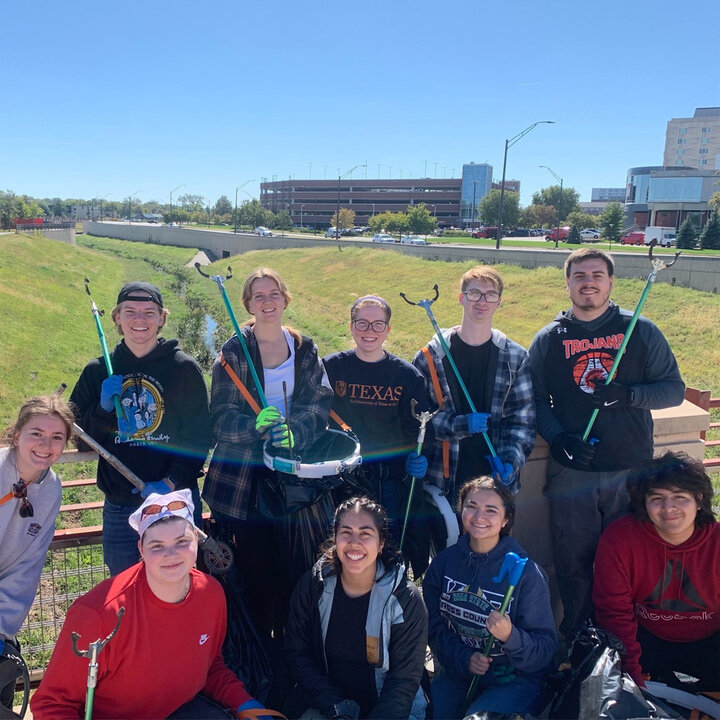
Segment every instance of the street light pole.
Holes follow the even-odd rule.
[[[237,234],[238,226],[237,206],[238,204],[238,191],[243,189],[242,188],[250,182],[255,181],[252,179],[245,181],[242,185],[235,187],[235,197],[234,220],[234,234]]]
[[[170,221],[173,222],[174,221],[173,214],[173,199],[172,201],[173,193],[177,190],[186,185],[182,184],[170,191],[170,211],[169,213],[170,217]]]
[[[142,190],[138,190],[133,193],[129,196],[129,206],[128,219],[130,225],[132,221],[132,198],[142,192]]]
[[[559,237],[559,230],[561,219],[561,213],[563,198],[563,179],[558,176],[550,167],[543,165],[539,166],[546,169],[554,176],[554,178],[560,182],[560,194],[558,204],[558,213],[556,229],[555,248],[558,249]]]
[[[300,209],[300,227],[301,231],[303,227],[303,210],[305,206],[305,204],[301,204]]]
[[[340,209],[340,192],[341,180],[348,176],[356,169],[360,167],[367,167],[367,164],[358,164],[341,176],[339,174],[338,180],[337,199],[336,216],[335,237],[338,238],[340,237],[340,215],[339,217]]]
[[[511,147],[531,131],[539,124],[554,124],[554,121],[538,121],[527,128],[512,138],[506,139],[505,143],[500,197],[499,210],[498,225],[496,241],[496,249],[500,250],[500,246],[502,235],[502,228],[503,210],[505,186],[507,155],[507,150]]]

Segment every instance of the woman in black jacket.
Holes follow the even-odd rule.
[[[287,711],[296,718],[311,707],[329,718],[375,718],[420,719],[425,717],[426,700],[420,685],[423,673],[427,634],[427,613],[418,590],[405,576],[405,569],[390,546],[387,516],[382,507],[367,497],[345,500],[336,510],[332,538],[325,544],[322,558],[300,581],[292,597],[286,637],[286,658],[291,678],[296,685]]]

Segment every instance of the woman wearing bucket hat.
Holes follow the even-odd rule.
[[[117,633],[100,654],[93,708],[93,718],[226,718],[250,707],[262,709],[261,705],[250,697],[241,681],[226,667],[221,653],[227,618],[224,593],[218,581],[194,568],[199,540],[193,520],[194,507],[189,489],[163,494],[151,494],[130,517],[129,524],[137,533],[141,562],[106,580],[81,597],[70,608],[42,683],[30,703],[35,720],[56,720],[81,717],[85,703],[88,662],[73,652],[71,631],[81,635],[80,645],[108,636],[117,624],[119,608],[125,608]]]
[[[200,506],[197,482],[211,442],[207,391],[201,370],[196,361],[178,348],[178,340],[167,340],[159,336],[168,315],[159,289],[151,283],[135,281],[126,284],[120,289],[112,317],[122,338],[109,355],[113,373],[109,376],[102,356],[86,364],[70,398],[77,408],[78,422],[85,431],[146,482],[143,498],[153,492],[166,493],[173,489],[188,488],[192,491],[199,518]],[[136,540],[127,519],[142,501],[142,497],[126,478],[102,458],[98,461],[97,482],[105,497],[103,512],[103,549],[105,561],[111,574],[117,574],[139,561]],[[116,410],[118,396],[122,417],[118,418]]]

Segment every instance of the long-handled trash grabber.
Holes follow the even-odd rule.
[[[473,413],[477,412],[476,408],[451,354],[450,350],[443,336],[440,328],[431,309],[431,305],[438,299],[439,295],[438,285],[435,283],[434,288],[435,296],[432,300],[426,299],[415,302],[409,301],[405,294],[401,292],[400,295],[408,304],[422,307],[426,312],[434,329],[440,343],[448,359],[464,395],[468,405]],[[482,433],[492,457],[498,457],[487,432]]]
[[[413,398],[411,401],[411,411],[414,418],[419,421],[420,425],[417,440],[416,454],[420,455],[424,441],[426,432],[426,425],[439,410],[442,405],[442,400],[436,410],[432,412],[424,411],[418,414],[416,410],[417,404],[417,400]],[[404,519],[399,549],[401,553],[404,546],[404,542],[416,481],[416,477],[412,476],[411,483]]]
[[[122,617],[125,612],[125,608],[121,607],[117,612],[117,621],[114,629],[106,638],[97,640],[89,644],[87,649],[83,651],[79,650],[77,645],[77,641],[81,636],[75,631],[71,632],[71,639],[74,653],[80,657],[85,657],[89,658],[89,666],[88,671],[85,713],[84,720],[91,720],[95,688],[97,683],[98,661],[98,655],[109,641],[114,637],[119,628]]]
[[[668,268],[674,265],[682,251],[677,251],[673,260],[668,263],[660,258],[653,258],[653,247],[657,244],[657,240],[653,239],[650,244],[649,249],[649,257],[652,267],[652,269],[633,315],[627,329],[610,371],[605,380],[604,384],[609,385],[615,376],[617,369],[646,300],[652,285],[655,282],[658,271]],[[583,441],[587,442],[590,433],[599,412],[599,408],[595,408],[592,413],[583,435]]]
[[[212,574],[224,574],[228,572],[233,562],[233,553],[228,545],[211,537],[198,528],[197,530],[205,564]],[[134,485],[138,490],[142,491],[146,483],[134,473],[117,458],[81,428],[77,423],[73,423],[75,434],[91,447],[113,467]]]
[[[93,299],[89,289],[90,280],[86,277],[84,280],[86,292],[90,298],[91,302],[91,311],[94,318],[108,376],[110,376],[114,374],[105,336],[100,319],[104,315],[104,311],[100,311]],[[119,395],[114,395],[113,400],[118,420],[124,419],[124,416]]]
[[[504,577],[508,577],[508,586],[498,612],[505,615],[515,588],[521,577],[528,559],[527,557],[522,558],[513,552],[508,552],[505,556],[499,574],[493,578],[493,582],[497,583],[501,582]],[[463,709],[463,716],[465,715],[476,689],[479,676],[474,676],[467,694]],[[488,657],[495,641],[494,635],[489,634],[483,655]]]
[[[238,323],[233,309],[224,286],[224,282],[232,278],[232,268],[228,266],[228,275],[224,277],[220,275],[209,275],[202,270],[199,262],[195,262],[195,267],[202,276],[211,279],[217,284],[232,324],[241,346],[258,394],[262,408],[268,407],[268,403],[248,349]]]

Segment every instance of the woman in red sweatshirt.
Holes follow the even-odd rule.
[[[713,488],[702,463],[683,454],[669,452],[635,469],[627,481],[632,513],[612,523],[601,536],[595,560],[593,599],[597,624],[621,638],[628,652],[622,666],[641,687],[647,678],[674,682],[673,671],[685,673],[701,680],[698,689],[717,689],[720,684],[720,527],[712,513]]]

